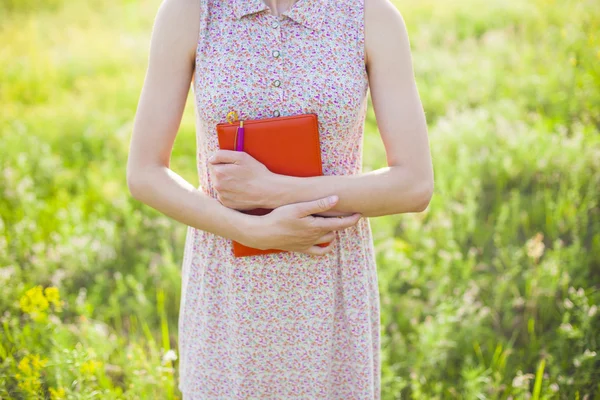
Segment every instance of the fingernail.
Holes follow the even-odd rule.
[[[334,203],[337,201],[338,197],[334,195],[332,196],[330,196],[328,200],[329,200],[330,205],[336,204]]]

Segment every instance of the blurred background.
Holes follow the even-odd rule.
[[[426,212],[371,219],[376,244],[382,315],[382,399],[600,399],[600,2],[593,0],[393,0],[406,20],[412,45],[416,77],[429,125],[436,184],[434,197]],[[134,114],[144,77],[152,25],[160,0],[0,0],[0,399],[132,399],[177,399],[177,321],[185,228],[132,199],[127,192],[125,167]],[[173,169],[196,185],[193,100],[190,96],[172,159]],[[366,125],[364,171],[385,167],[385,154],[371,107]]]

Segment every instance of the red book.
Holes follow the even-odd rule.
[[[263,164],[272,172],[277,174],[300,177],[323,176],[317,114],[311,114],[296,115],[243,121],[243,150]],[[237,134],[240,124],[238,120],[234,123],[221,123],[216,125],[220,150],[234,150],[237,143]],[[234,256],[237,257],[284,252],[284,250],[273,249],[261,250],[245,246],[233,240],[233,248]],[[238,210],[244,213],[254,215],[266,215],[273,209],[258,208],[251,210]],[[330,243],[323,243],[318,246],[325,247]]]

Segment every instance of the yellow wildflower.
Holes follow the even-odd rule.
[[[29,314],[34,321],[41,321],[46,319],[48,307],[52,304],[55,311],[61,311],[62,304],[58,288],[54,287],[48,287],[44,289],[39,284],[26,292],[20,299],[20,307],[23,312]]]
[[[49,388],[50,395],[50,399],[53,400],[58,400],[66,398],[66,393],[64,388],[61,387],[56,389],[52,388]]]
[[[40,359],[40,355],[31,355],[30,358],[31,364],[34,370],[40,370],[46,366],[48,360],[46,359]]]
[[[44,312],[49,306],[48,300],[44,297],[43,293],[42,286],[38,285],[28,290],[25,294],[20,300],[20,305],[23,312],[28,313],[40,312]]]
[[[58,311],[62,308],[61,307],[62,304],[60,300],[60,296],[58,288],[54,287],[47,287],[44,291],[46,298],[48,302],[54,305],[56,310]]]
[[[41,388],[40,376],[41,376],[40,370],[47,364],[47,359],[41,359],[39,355],[27,355],[21,359],[17,367],[21,373],[16,374],[15,376],[18,381],[19,388],[30,395],[38,395]]]
[[[19,363],[17,368],[26,375],[29,375],[37,372],[46,366],[48,359],[41,359],[39,355],[35,354],[36,355],[26,355]]]
[[[94,375],[97,369],[98,369],[102,366],[102,362],[93,360],[88,360],[81,365],[80,370],[84,375]]]
[[[17,367],[23,374],[27,375],[31,374],[32,369],[31,368],[29,361],[29,356],[25,356],[19,363]]]

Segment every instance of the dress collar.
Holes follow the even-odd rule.
[[[281,14],[311,29],[319,30],[325,17],[326,9],[325,5],[328,0],[297,0],[287,11]],[[237,19],[241,19],[244,16],[268,10],[268,6],[261,0],[231,0],[234,14]]]

